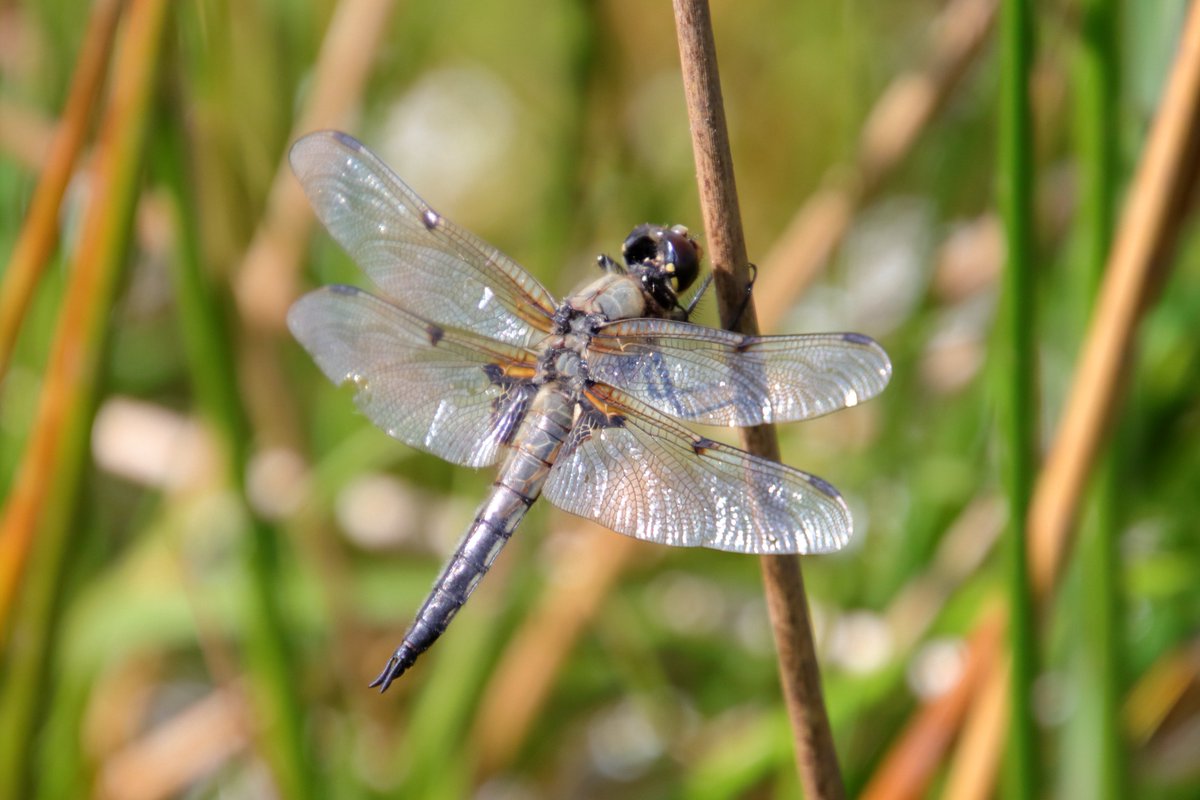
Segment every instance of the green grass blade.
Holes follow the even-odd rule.
[[[1083,588],[1086,689],[1092,694],[1083,704],[1098,716],[1085,721],[1090,762],[1100,765],[1095,796],[1102,799],[1125,797],[1128,781],[1120,721],[1122,686],[1119,558],[1116,545],[1120,527],[1118,436],[1100,460],[1092,489],[1090,525],[1081,532],[1081,561],[1084,574]],[[1080,219],[1084,237],[1084,265],[1090,295],[1093,299],[1103,277],[1112,238],[1116,206],[1119,57],[1117,35],[1117,3],[1113,0],[1087,0],[1082,4],[1081,51],[1078,74],[1080,111],[1078,121],[1082,186]]]
[[[1007,250],[1000,321],[1001,436],[1004,454],[1003,478],[1009,501],[1010,527],[1008,532],[1010,637],[1013,665],[1010,689],[1010,721],[1008,747],[1008,789],[1011,797],[1033,798],[1038,784],[1036,729],[1032,713],[1032,687],[1036,663],[1033,598],[1027,559],[1027,517],[1033,481],[1036,426],[1034,386],[1036,378],[1034,300],[1033,181],[1032,113],[1029,93],[1033,38],[1032,8],[1028,0],[1005,0],[1001,8],[1001,74],[999,170],[1000,208],[1004,223]]]

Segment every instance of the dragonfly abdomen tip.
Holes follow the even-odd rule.
[[[406,643],[398,648],[389,660],[380,674],[369,684],[368,688],[379,688],[380,693],[386,692],[392,682],[401,676],[415,661],[418,653]]]

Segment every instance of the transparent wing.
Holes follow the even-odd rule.
[[[290,150],[290,163],[323,224],[391,302],[441,325],[457,327],[518,346],[528,346],[549,328],[556,304],[552,295],[519,265],[483,241],[437,214],[366,147],[345,133],[324,131],[304,136]]]
[[[478,467],[495,463],[502,445],[507,442],[521,421],[537,386],[514,376],[534,357],[528,351],[436,325],[355,287],[331,285],[309,293],[296,302],[288,313],[288,327],[334,384],[352,382],[357,388],[355,402],[373,423],[396,439],[457,464]]]
[[[549,475],[543,494],[558,507],[633,537],[674,546],[699,546],[746,553],[816,553],[838,550],[848,541],[852,527],[850,513],[837,491],[820,478],[695,435],[655,411],[618,392],[595,386],[584,409]]]
[[[891,365],[885,350],[871,338],[855,333],[815,334],[753,337],[683,322],[657,319],[635,319],[606,324],[591,341],[587,358],[590,377],[619,388],[657,410],[678,419],[716,425],[750,426],[765,423],[795,421],[814,417],[857,404],[880,393],[891,377]]]

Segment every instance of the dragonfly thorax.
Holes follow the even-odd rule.
[[[634,275],[623,273],[608,273],[584,286],[567,298],[555,321],[560,332],[579,331],[581,325],[591,325],[593,332],[597,324],[604,322],[647,315],[649,297],[644,291],[641,281]],[[593,318],[590,322],[585,319],[589,317]]]
[[[583,351],[586,341],[574,336],[560,336],[548,340],[537,365],[535,383],[543,383],[555,382],[566,385],[572,390],[581,390],[587,379],[587,371]]]

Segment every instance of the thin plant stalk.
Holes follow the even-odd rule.
[[[1082,567],[1085,573],[1081,598],[1085,618],[1086,668],[1094,697],[1085,705],[1099,712],[1099,725],[1089,726],[1090,760],[1100,765],[1096,789],[1098,798],[1125,797],[1128,783],[1122,739],[1119,707],[1122,694],[1120,647],[1119,560],[1117,550],[1119,527],[1119,439],[1115,437],[1101,456],[1092,490],[1092,523],[1081,544]],[[1079,80],[1080,113],[1078,123],[1082,186],[1080,219],[1085,237],[1084,262],[1089,294],[1093,300],[1102,282],[1112,239],[1116,206],[1119,57],[1117,35],[1117,3],[1113,0],[1085,0],[1082,5]]]
[[[287,164],[286,152],[281,158],[269,192],[267,204],[250,245],[235,273],[234,288],[238,309],[247,327],[259,335],[277,335],[284,332],[287,309],[299,294],[300,269],[306,238],[314,220],[306,197]],[[343,128],[355,116],[396,4],[395,0],[347,0],[336,5],[325,34],[304,101],[288,140],[322,128]],[[251,371],[269,371],[269,364],[251,363]],[[254,361],[256,356],[252,350],[242,361]],[[264,405],[270,409],[277,400],[272,396]]]
[[[33,429],[0,522],[0,626],[8,633],[19,586],[22,599],[21,636],[8,637],[1,727],[7,735],[0,737],[0,798],[28,797],[25,783],[36,760],[31,751],[38,744],[38,706],[46,700],[45,684],[68,553],[76,526],[71,524],[82,482],[111,309],[124,268],[144,157],[150,105],[169,6],[164,0],[141,0],[130,4],[121,48],[113,66],[112,95],[100,129],[96,176],[44,378]],[[21,587],[25,557],[33,546],[38,568]]]
[[[919,710],[889,750],[859,795],[860,800],[908,800],[928,796],[934,775],[942,765],[943,757],[957,738],[960,750],[971,743],[959,733],[970,713],[976,709],[986,679],[1001,653],[1006,627],[1006,610],[995,603],[990,603],[986,614],[972,633],[961,677],[954,687],[938,696]],[[959,797],[963,795],[946,793],[945,797]]]
[[[702,212],[721,319],[725,326],[733,324],[744,297],[748,278],[748,261],[742,228],[708,4],[703,0],[674,0],[674,10]],[[793,556],[764,556],[761,561],[769,613],[772,621],[785,700],[792,727],[800,777],[807,799],[842,798],[845,792],[824,701],[799,559]],[[766,425],[741,431],[742,445],[751,453],[778,461],[779,450],[773,427]],[[752,299],[741,315],[739,331],[757,333],[757,322]]]
[[[999,205],[1005,228],[1006,252],[1000,322],[1000,434],[1004,453],[1003,476],[1010,509],[1008,590],[1010,607],[1011,676],[1009,737],[1008,741],[1009,795],[1032,799],[1038,785],[1036,728],[1032,712],[1032,692],[1036,660],[1033,593],[1028,569],[1027,520],[1035,468],[1034,445],[1036,434],[1034,280],[1035,248],[1033,238],[1033,159],[1032,112],[1029,93],[1033,38],[1032,9],[1029,0],[1003,0],[1000,23],[1002,67],[999,128]]]

